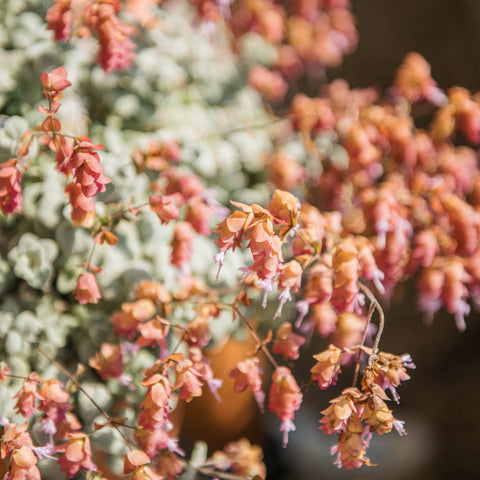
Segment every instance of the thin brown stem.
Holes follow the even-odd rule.
[[[38,346],[37,351],[49,361],[62,371],[77,388],[107,420],[112,427],[114,428],[124,441],[129,449],[133,451],[133,448],[128,440],[120,430],[116,424],[112,422],[111,418],[96,402],[83,388],[79,382],[58,362],[47,354]]]
[[[26,380],[27,378],[28,377],[17,376],[19,375],[8,374],[7,372],[6,377],[16,379]]]
[[[88,273],[89,268],[90,269],[94,251],[96,246],[96,243],[94,242],[90,251],[90,253],[86,265],[85,263],[85,268]]]
[[[365,325],[361,342],[359,346],[355,368],[354,377],[352,387],[355,387],[357,382],[362,349],[361,347],[364,345],[369,325],[376,307],[375,303],[371,303],[370,306],[367,318],[367,321]]]
[[[359,282],[359,287],[362,291],[367,297],[377,310],[379,314],[379,324],[377,333],[375,339],[371,354],[369,358],[369,366],[371,366],[376,355],[378,351],[378,348],[383,331],[385,322],[385,318],[383,310],[380,304],[370,289],[363,284]]]
[[[271,363],[276,370],[279,366],[275,360],[267,347],[260,339],[248,320],[240,311],[236,305],[231,305],[232,309],[236,312],[246,327],[252,337],[256,342],[258,346],[262,351]]]

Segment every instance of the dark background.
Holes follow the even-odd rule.
[[[400,437],[394,432],[372,443],[367,455],[379,466],[348,472],[335,470],[326,457],[330,443],[319,437],[317,427],[310,419],[305,421],[306,430],[305,437],[295,439],[295,452],[288,450],[289,460],[301,468],[302,463],[311,467],[305,474],[291,473],[279,478],[370,479],[480,479],[480,315],[473,310],[467,320],[467,330],[463,334],[457,331],[452,317],[444,313],[437,315],[434,324],[426,326],[416,308],[416,292],[412,282],[403,292],[397,291],[396,298],[387,312],[387,322],[381,345],[382,350],[398,354],[410,352],[418,368],[411,372],[412,379],[400,387],[401,406],[391,405],[395,416],[406,421],[407,437]],[[416,51],[423,55],[431,65],[433,77],[444,90],[457,84],[476,92],[480,90],[480,0],[353,0],[353,6],[359,37],[358,49],[351,55],[346,57],[341,68],[326,71],[329,79],[344,78],[354,87],[377,86],[384,89],[391,85],[397,68],[408,51]],[[328,400],[324,392],[319,392],[317,404],[324,409]],[[300,454],[308,446],[310,460]],[[303,436],[299,430],[295,436]]]
[[[381,344],[383,350],[398,354],[410,352],[418,368],[411,372],[412,379],[400,387],[401,406],[392,406],[395,416],[406,421],[407,437],[400,437],[394,432],[373,442],[368,452],[372,462],[379,466],[348,472],[336,470],[323,455],[330,445],[323,438],[319,439],[315,424],[303,441],[317,461],[308,463],[303,457],[297,465],[311,465],[310,475],[289,474],[280,478],[373,479],[480,479],[480,316],[473,310],[467,320],[467,330],[463,334],[457,331],[452,317],[444,313],[437,315],[434,324],[426,326],[416,308],[416,294],[414,285],[410,283],[403,292],[397,291],[396,298],[387,312],[387,323]],[[408,51],[415,51],[423,55],[431,65],[433,77],[444,90],[457,84],[476,92],[480,90],[480,0],[353,0],[353,10],[357,20],[359,42],[357,50],[345,59],[342,67],[326,71],[329,78],[344,78],[354,87],[377,86],[384,89],[391,85],[397,68]],[[298,459],[302,446],[302,439],[296,439],[297,452],[289,452],[292,460]],[[322,391],[318,403],[322,409],[328,400]]]

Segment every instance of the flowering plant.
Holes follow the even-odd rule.
[[[406,433],[403,421],[396,419],[387,402],[399,402],[398,388],[415,366],[409,354],[397,355],[381,351],[381,336],[388,323],[384,309],[400,282],[417,281],[419,308],[431,319],[443,306],[463,332],[471,306],[478,306],[480,285],[478,215],[480,176],[474,148],[480,141],[480,98],[460,87],[443,92],[433,80],[428,62],[418,54],[409,54],[397,71],[392,89],[382,98],[374,89],[351,89],[343,79],[324,84],[313,99],[300,91],[305,79],[318,79],[318,72],[338,64],[356,45],[357,35],[348,0],[276,2],[268,0],[193,0],[186,2],[143,0],[56,0],[43,12],[41,1],[5,7],[1,56],[14,58],[1,101],[0,150],[0,277],[1,389],[0,471],[6,479],[73,478],[86,472],[87,478],[116,478],[121,472],[135,479],[173,479],[190,472],[226,479],[267,477],[261,449],[242,437],[208,456],[199,446],[188,460],[181,441],[180,410],[210,390],[213,401],[221,402],[228,381],[233,392],[251,391],[259,409],[277,416],[284,448],[287,444],[306,391],[294,366],[308,358],[309,385],[327,391],[350,366],[354,380],[320,412],[319,429],[334,438],[335,465],[349,469],[371,464],[366,452],[373,434]],[[221,379],[212,367],[208,348],[247,333],[253,346]],[[414,111],[420,105],[427,106],[431,120],[427,129],[417,126]],[[27,67],[37,75],[20,101],[20,77]],[[21,41],[15,31],[36,24],[46,26]],[[312,352],[319,339],[328,338],[323,350]]]

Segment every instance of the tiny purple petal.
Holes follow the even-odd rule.
[[[52,455],[56,453],[56,449],[55,448],[52,444],[48,443],[46,445],[39,447],[32,446],[32,450],[39,459],[48,458],[56,461],[58,459],[52,456]]]
[[[295,306],[296,306],[297,311],[299,312],[299,316],[295,323],[295,328],[299,328],[308,312],[310,306],[308,302],[304,300],[300,301],[298,301]]]
[[[226,252],[222,251],[217,254],[213,256],[213,258],[214,262],[219,264],[218,270],[216,276],[216,281],[218,281],[220,271],[224,263],[225,257],[225,253]]]
[[[393,423],[394,428],[396,429],[400,436],[408,435],[405,429],[404,428],[404,423],[406,422],[399,420],[394,420]]]
[[[131,342],[125,341],[121,346],[121,351],[123,355],[128,354],[130,354],[133,358],[137,355],[141,348],[140,346],[133,342]]]
[[[385,292],[385,288],[382,282],[384,282],[383,281],[385,277],[384,273],[379,269],[376,269],[374,273],[373,274],[372,280],[377,290],[380,294],[384,294]]]
[[[213,378],[209,380],[207,380],[207,384],[211,392],[214,396],[216,400],[218,403],[222,403],[221,399],[217,391],[223,384],[223,382],[221,379]]]
[[[262,305],[263,308],[266,308],[267,303],[268,295],[272,290],[273,286],[272,281],[271,279],[263,279],[261,283],[261,287],[264,291],[264,295]]]
[[[257,403],[261,412],[264,413],[265,409],[264,405],[265,399],[265,393],[261,390],[254,392],[254,396]]]
[[[45,418],[41,423],[40,430],[47,434],[48,435],[54,435],[57,431],[56,425],[54,423],[51,419]]]
[[[273,318],[275,319],[276,318],[280,316],[282,312],[283,306],[286,302],[292,299],[289,286],[280,293],[279,298],[280,302],[276,312]]]
[[[291,431],[295,431],[296,428],[294,424],[291,420],[287,419],[282,422],[282,423],[280,427],[280,431],[283,432],[282,440],[282,446],[285,448],[288,442],[288,433]]]

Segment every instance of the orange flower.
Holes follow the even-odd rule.
[[[89,360],[89,365],[97,371],[102,379],[106,380],[109,378],[120,378],[123,372],[121,345],[115,345],[107,343],[102,343],[100,350],[96,355]]]
[[[238,393],[242,392],[248,387],[253,393],[261,411],[264,411],[264,405],[265,395],[262,390],[262,381],[260,375],[262,372],[260,366],[260,362],[258,358],[254,357],[239,362],[236,367],[229,372],[229,376],[234,379],[234,391]]]
[[[92,460],[92,455],[89,438],[83,433],[72,433],[68,435],[69,442],[59,447],[57,450],[65,453],[59,457],[57,461],[62,471],[67,474],[69,478],[73,478],[80,470],[85,470],[96,471],[96,467]]]
[[[347,237],[338,245],[333,256],[333,266],[335,274],[334,289],[332,299],[332,305],[336,308],[339,313],[347,311],[352,312],[355,307],[359,293],[358,286],[358,280],[360,265],[358,259],[358,251],[352,239]]]
[[[342,356],[342,350],[331,344],[328,349],[312,357],[318,362],[311,370],[312,376],[312,381],[316,381],[321,389],[325,389],[332,385],[336,384],[337,378],[340,371],[340,367]]]
[[[40,473],[36,465],[37,463],[37,459],[32,449],[27,446],[21,446],[19,449],[14,451],[11,456],[11,469],[9,474],[4,477],[14,480],[41,480]]]
[[[299,357],[299,349],[305,342],[305,338],[301,335],[292,332],[292,326],[290,322],[285,322],[277,329],[276,337],[272,349],[273,353],[280,354],[287,358],[294,360]]]
[[[202,395],[202,384],[200,380],[201,376],[193,367],[193,363],[189,359],[185,359],[177,364],[175,369],[177,375],[174,387],[174,389],[180,388],[179,398],[184,399],[188,402],[194,398]]]
[[[69,402],[70,396],[65,390],[61,382],[55,379],[47,379],[41,386],[38,393],[41,397],[39,404],[39,409],[43,411],[44,415],[41,424],[41,430],[48,434],[52,434],[56,433],[58,425],[65,420],[65,416],[71,407]]]
[[[300,212],[299,212],[301,205],[297,197],[288,192],[276,189],[274,192],[272,199],[266,208],[273,216],[275,220],[280,222],[285,225],[283,226],[278,235],[281,236],[288,232],[297,225],[297,220]]]
[[[24,380],[21,388],[13,398],[18,398],[15,408],[19,414],[26,418],[30,418],[37,409],[36,408],[35,403],[37,399],[44,399],[37,391],[38,386],[41,379],[34,371]]]

